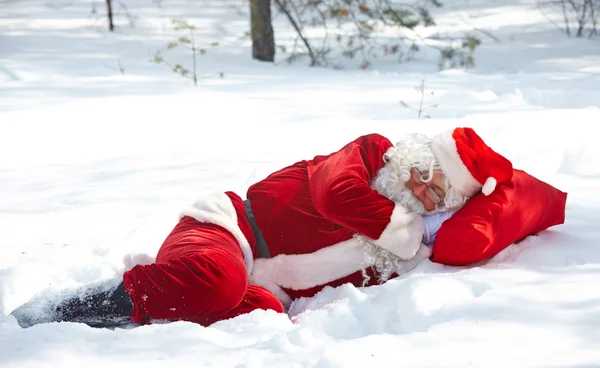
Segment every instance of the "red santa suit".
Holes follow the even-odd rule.
[[[385,164],[383,154],[394,145],[386,138],[376,133],[358,138],[332,154],[298,162],[272,174],[249,188],[247,195],[257,224],[266,242],[271,258],[259,258],[254,234],[246,216],[242,199],[233,192],[219,193],[201,199],[182,211],[180,221],[162,245],[153,264],[136,266],[124,274],[125,287],[134,303],[133,322],[145,323],[153,319],[188,320],[205,325],[259,308],[283,312],[282,302],[286,306],[296,297],[313,295],[327,285],[335,286],[348,282],[361,286],[364,278],[361,272],[364,256],[361,243],[352,235],[361,234],[403,259],[413,258],[420,246],[424,229],[423,217],[407,210],[371,188],[371,181]]]
[[[371,182],[385,164],[383,155],[394,145],[386,138],[376,133],[360,137],[332,154],[300,162],[276,172],[250,187],[247,194],[257,223],[268,246],[272,259],[256,259],[251,279],[253,283],[264,286],[278,295],[284,302],[302,296],[311,296],[325,286],[337,286],[347,282],[360,286],[365,278],[360,271],[364,266],[363,246],[352,235],[361,234],[373,239],[374,243],[386,249],[403,259],[411,259],[420,247],[425,223],[420,215],[408,212],[402,205],[395,203],[372,188]]]

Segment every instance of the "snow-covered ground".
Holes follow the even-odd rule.
[[[182,367],[350,367],[357,366],[420,367],[600,367],[600,149],[594,129],[600,119],[600,41],[565,38],[536,8],[533,0],[451,1],[437,11],[437,33],[455,35],[471,30],[484,41],[475,54],[476,69],[438,71],[435,53],[425,48],[415,61],[400,64],[383,59],[365,71],[351,65],[342,70],[309,68],[306,63],[271,65],[250,59],[247,6],[242,0],[200,1],[124,1],[137,18],[133,29],[122,14],[117,19],[117,33],[106,32],[104,22],[89,16],[93,4],[103,13],[103,1],[1,0],[0,5],[0,341],[0,367],[162,367],[173,364]],[[472,126],[493,147],[520,168],[568,193],[566,222],[507,249],[485,264],[474,267],[448,267],[426,261],[404,277],[365,290],[345,285],[296,302],[289,316],[259,310],[206,328],[188,323],[158,324],[131,329],[101,330],[73,323],[53,323],[22,330],[8,313],[40,291],[70,287],[111,277],[131,264],[130,254],[153,254],[174,224],[180,208],[202,194],[215,190],[234,190],[243,194],[248,185],[283,165],[334,150],[362,133],[379,132],[394,140],[413,130],[431,134],[457,126]],[[200,72],[207,76],[195,87],[163,66],[149,63],[152,54],[177,35],[169,29],[172,17],[184,17],[198,26],[198,38],[209,50],[200,60]],[[415,111],[401,106],[400,100],[417,107],[421,95],[414,89],[424,77],[428,93],[424,100],[432,119],[419,120]],[[277,36],[286,37],[283,18],[277,17]],[[172,55],[184,64],[189,57],[176,51]],[[498,42],[479,30],[491,32]],[[210,76],[223,71],[225,78]]]

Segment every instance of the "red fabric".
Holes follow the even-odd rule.
[[[243,314],[249,313],[257,309],[268,310],[273,310],[279,313],[286,313],[280,301],[268,290],[259,286],[253,285],[248,285],[243,299],[235,308],[226,313],[218,315],[212,315],[204,319],[199,319],[191,318],[188,320],[207,326],[218,321],[233,318]]]
[[[217,243],[222,243],[225,236],[228,240],[227,245],[232,241],[236,244],[235,239],[230,233],[219,226],[209,224],[199,223],[190,218],[185,221],[179,222],[163,243],[157,254],[155,263],[165,263],[171,259],[188,255],[193,254],[198,251],[198,245],[210,244],[215,238]],[[229,191],[224,193],[229,197],[234,208],[238,219],[237,224],[248,241],[254,254],[257,254],[256,246],[256,241],[250,225],[245,215],[245,210],[243,200],[233,192]],[[239,244],[237,248],[239,251]]]
[[[279,312],[283,311],[282,305],[269,291],[256,287],[248,287],[247,272],[240,247],[232,234],[220,226],[208,223],[201,223],[190,217],[183,217],[165,240],[158,252],[155,263],[148,265],[137,265],[123,275],[125,287],[133,299],[134,309],[131,319],[137,323],[147,323],[154,319],[179,320],[187,320],[205,325],[257,309],[273,309]],[[228,192],[238,215],[238,221],[243,232],[248,237],[247,231],[252,231],[243,214],[243,202],[235,194]],[[255,248],[253,235],[247,238]]]
[[[493,177],[500,183],[510,179],[513,174],[513,170],[512,163],[506,158],[492,150],[477,134],[472,128],[457,128],[453,131],[452,136],[456,143],[457,151],[461,160],[476,180],[484,185],[488,177]]]
[[[371,180],[384,164],[382,156],[390,146],[378,136],[375,140],[364,137],[359,142],[350,144],[340,150],[328,156],[324,159],[307,166],[308,180],[311,197],[315,208],[326,220],[377,240],[389,222],[395,206],[393,202],[370,187]]]
[[[523,171],[515,169],[511,181],[499,184],[489,196],[479,195],[472,198],[465,206],[449,219],[445,221],[437,234],[433,247],[433,256],[431,260],[438,263],[453,265],[467,265],[487,259],[493,256],[510,245],[528,236],[544,230],[552,226],[564,223],[567,193],[563,192],[544,182],[539,180]]]
[[[249,188],[246,196],[251,202],[253,213],[273,257],[279,254],[307,254],[351,238],[353,233],[357,232],[377,239],[388,224],[395,203],[371,189],[370,183],[384,164],[383,155],[393,144],[386,138],[376,133],[360,137],[333,154],[316,156],[311,160],[301,161],[274,173]],[[348,282],[358,285],[364,280],[359,272],[328,284],[333,287]],[[291,297],[311,296],[326,285],[321,285],[307,290],[286,290]]]
[[[271,255],[310,253],[322,248],[350,238],[353,232],[358,232],[377,239],[389,221],[394,206],[393,202],[378,193],[369,186],[370,181],[384,164],[382,156],[392,145],[388,139],[378,134],[371,134],[359,138],[345,146],[339,151],[327,156],[317,156],[311,160],[301,161],[280,170],[251,186],[247,193],[257,223],[269,248]]]

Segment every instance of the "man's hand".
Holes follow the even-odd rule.
[[[409,260],[402,262],[402,265],[397,268],[396,273],[399,275],[405,274],[409,272],[417,266],[421,262],[431,256],[432,252],[431,248],[423,244],[422,243],[414,257]]]

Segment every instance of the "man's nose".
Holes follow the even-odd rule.
[[[427,188],[427,186],[423,183],[416,184],[416,182],[413,186],[413,193],[416,195],[420,195],[424,194],[424,193]]]

